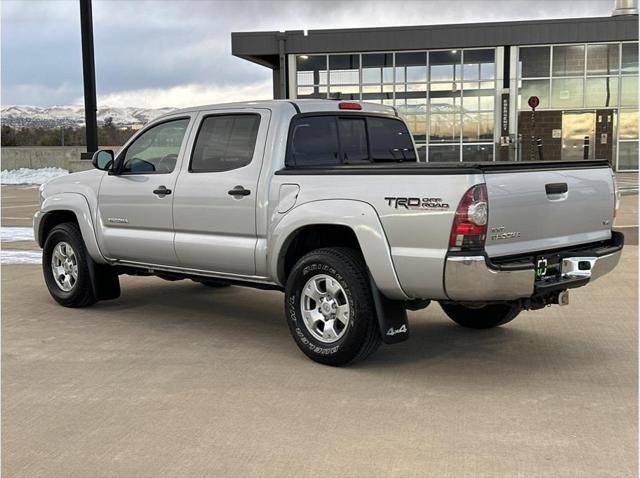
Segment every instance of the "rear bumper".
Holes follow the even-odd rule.
[[[493,262],[484,255],[461,256],[451,255],[447,257],[444,276],[445,293],[451,301],[481,301],[514,300],[571,288],[581,287],[613,270],[619,261],[625,238],[622,233],[613,231],[611,239],[605,243],[557,251],[561,258],[561,274],[551,279],[536,280],[535,264],[532,257],[515,258],[508,261]]]

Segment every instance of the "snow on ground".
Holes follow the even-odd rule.
[[[26,241],[34,241],[34,236],[33,229],[29,227],[0,227],[0,240],[3,242]]]
[[[4,265],[17,264],[41,264],[42,260],[42,251],[12,250],[8,250],[2,249],[0,252],[0,263]]]
[[[50,167],[37,169],[22,168],[15,170],[2,170],[0,180],[0,184],[12,185],[23,184],[42,184],[51,179],[69,174],[69,171],[60,168]]]

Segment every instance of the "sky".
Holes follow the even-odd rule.
[[[615,0],[398,0],[378,1],[356,0],[286,0],[184,1],[156,0],[93,0],[93,11],[96,75],[98,106],[177,107],[245,100],[271,98],[271,70],[231,55],[231,31],[311,30],[316,29],[485,22],[490,21],[609,16]],[[2,0],[0,4],[1,30],[1,104],[42,106],[82,104],[82,74],[79,8],[78,0]]]

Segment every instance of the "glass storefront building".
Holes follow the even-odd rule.
[[[446,161],[493,161],[606,159],[619,171],[638,171],[638,16],[466,25],[451,26],[444,32],[442,26],[349,30],[309,32],[233,34],[234,54],[274,68],[274,96],[282,98],[340,98],[379,103],[395,107],[411,127],[422,160],[431,162]],[[277,56],[249,54],[245,51],[256,39],[266,46],[259,36],[273,34]],[[541,101],[534,114],[526,102],[532,95]],[[390,48],[364,48],[384,43],[387,38]],[[363,46],[349,52],[344,46],[359,43]],[[348,37],[359,39],[346,43]],[[543,44],[545,33],[550,40]]]

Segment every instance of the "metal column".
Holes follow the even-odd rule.
[[[82,45],[84,95],[86,138],[87,153],[81,153],[81,159],[91,159],[92,155],[98,148],[96,87],[92,19],[92,4],[91,0],[80,0],[81,33]]]

